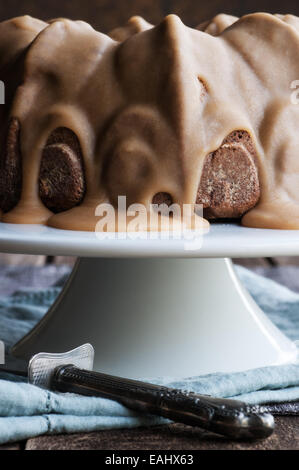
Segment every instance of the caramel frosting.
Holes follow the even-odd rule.
[[[126,195],[128,204],[139,203],[149,207],[156,195],[163,194],[180,205],[213,200],[213,175],[221,181],[221,188],[229,186],[231,204],[236,204],[245,190],[248,204],[242,205],[242,224],[251,227],[299,229],[299,132],[299,108],[292,99],[292,82],[299,79],[299,21],[298,17],[255,13],[238,18],[222,14],[195,29],[185,26],[177,16],[171,14],[155,27],[138,17],[133,17],[125,27],[116,29],[109,35],[101,34],[84,22],[59,19],[46,23],[27,16],[0,23],[0,78],[6,85],[6,104],[0,107],[1,141],[4,146],[8,124],[14,118],[19,125],[19,152],[21,156],[21,186],[17,203],[2,214],[2,221],[12,223],[40,223],[59,228],[75,230],[94,230],[98,219],[94,212],[99,203],[111,203],[116,206],[119,195]],[[84,171],[84,181],[80,180],[80,195],[85,195],[74,207],[54,213],[40,196],[40,175],[43,156],[49,155],[49,146],[54,146],[62,159],[67,152],[64,141],[50,139],[57,129],[69,129],[77,137],[82,162],[75,171]],[[245,172],[237,189],[234,178],[247,164],[255,168]],[[238,131],[245,137],[244,142],[231,142],[230,138]],[[210,197],[201,196],[200,184],[205,185]],[[226,178],[225,169],[231,161],[234,167]],[[206,162],[213,162],[213,171],[205,170]],[[68,156],[68,167],[75,167],[72,156]],[[228,148],[236,157],[227,157]],[[221,211],[213,209],[212,213],[221,216]],[[218,205],[224,193],[219,190]],[[226,203],[225,214],[231,214]]]

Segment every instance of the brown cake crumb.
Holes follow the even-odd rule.
[[[84,197],[86,188],[82,155],[80,145],[76,135],[69,129],[61,127],[57,129],[51,134],[43,151],[40,170],[39,185],[40,198],[46,207],[53,212],[56,213],[68,210],[80,204]]]
[[[152,204],[157,205],[166,204],[167,206],[171,206],[173,202],[172,197],[169,193],[164,192],[160,192],[155,194],[152,200]]]
[[[22,178],[22,167],[20,147],[20,124],[18,118],[12,117],[9,122],[4,147],[4,149],[0,158],[0,207],[3,212],[9,212],[17,204],[21,196]]]
[[[247,131],[235,131],[229,134],[218,149],[208,155],[205,160],[198,190],[196,204],[203,204],[204,212],[204,217],[212,219],[215,218],[238,218],[256,205],[260,197],[260,189],[256,159],[256,152],[251,138]]]

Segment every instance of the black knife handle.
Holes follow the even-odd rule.
[[[115,400],[131,409],[161,416],[177,422],[199,427],[234,439],[251,439],[266,438],[272,434],[274,427],[274,420],[272,415],[265,412],[260,406],[251,406],[239,401],[227,399],[220,399],[134,380],[79,369],[70,364],[55,369],[51,383],[51,389],[62,392],[68,392],[91,396],[98,396]]]

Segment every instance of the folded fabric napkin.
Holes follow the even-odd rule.
[[[117,428],[144,426],[161,424],[168,421],[162,418],[138,414],[111,400],[93,397],[84,397],[72,394],[60,394],[42,390],[26,383],[24,379],[0,372],[0,444],[25,439],[43,434],[69,433]],[[254,404],[291,402],[299,400],[299,363],[280,366],[275,366],[228,374],[219,373],[187,378],[153,378],[153,382],[213,396],[235,398]],[[16,292],[11,296],[0,299],[0,337],[7,346],[11,346],[34,326],[45,313],[61,291],[62,281],[50,288],[38,289],[24,289]],[[299,293],[295,293],[283,286],[241,267],[237,267],[239,276],[256,301],[273,322],[290,338],[294,340],[299,339]]]

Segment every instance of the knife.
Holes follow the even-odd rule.
[[[89,396],[96,396],[115,400],[129,408],[144,413],[157,415],[177,422],[201,428],[233,439],[255,439],[266,438],[272,434],[274,427],[274,418],[265,408],[257,405],[249,405],[243,402],[230,399],[216,398],[191,392],[158,385],[142,381],[124,378],[93,371],[94,349],[89,343],[68,352],[55,354],[49,353],[39,353],[30,360],[28,368],[28,373],[6,369],[1,369],[16,375],[28,376],[29,383],[54,391],[64,393],[69,392]]]

